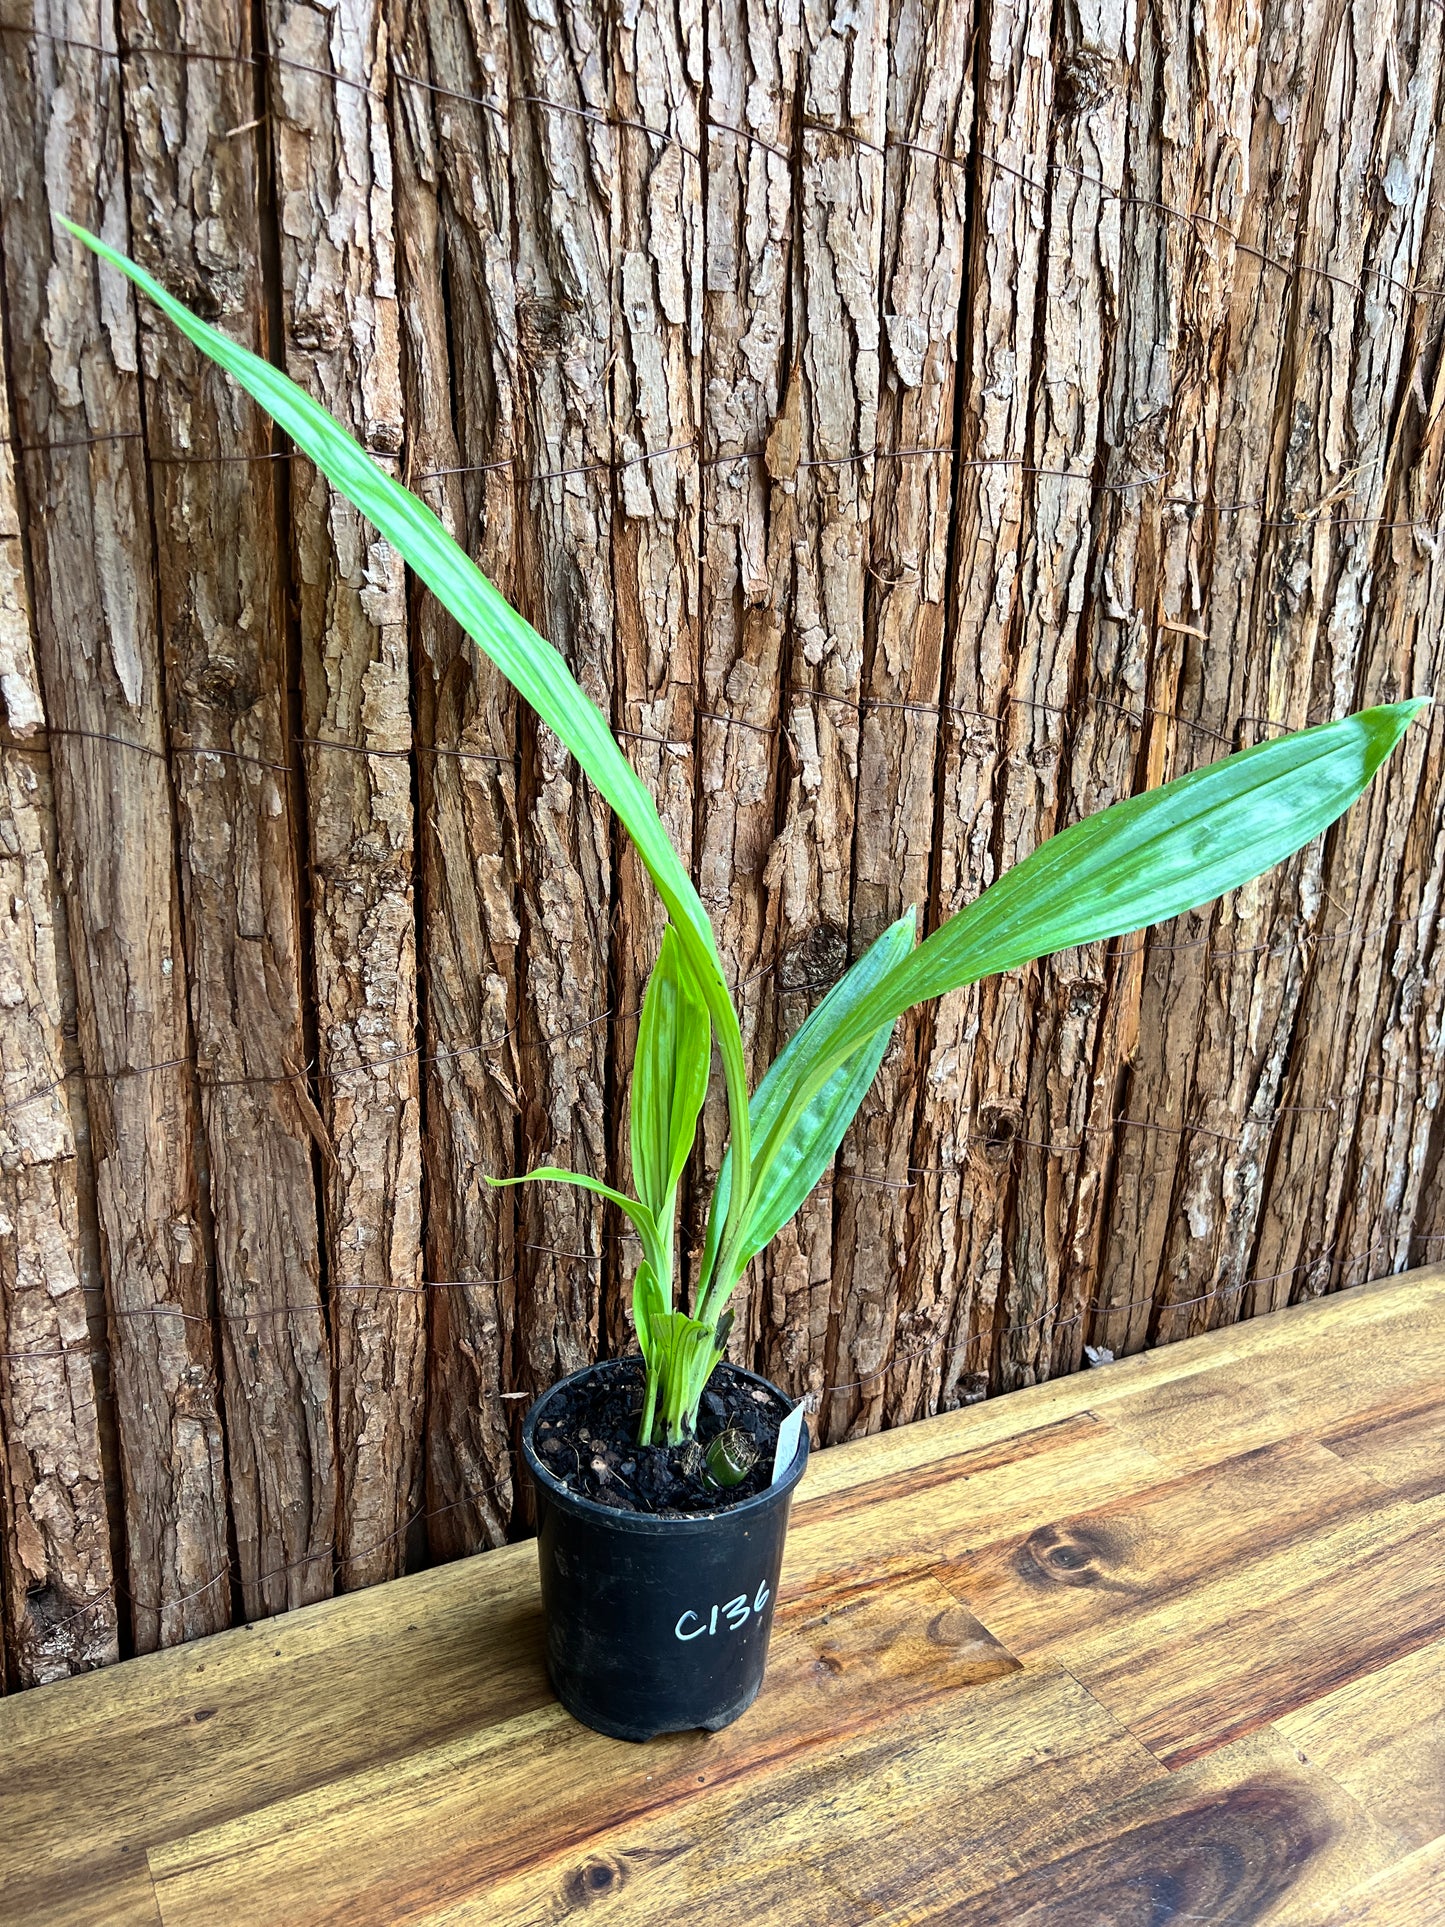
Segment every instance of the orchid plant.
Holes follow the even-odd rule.
[[[886,929],[830,990],[750,1093],[740,1027],[708,915],[646,788],[557,650],[508,604],[427,507],[374,460],[344,427],[281,371],[198,318],[127,257],[69,221],[68,230],[129,279],[266,410],[339,492],[370,520],[573,755],[622,822],[658,892],[669,920],[642,1007],[631,1085],[632,1196],[591,1175],[546,1166],[492,1183],[561,1182],[602,1195],[627,1215],[643,1246],[631,1303],[646,1376],[639,1442],[679,1446],[694,1437],[701,1396],[729,1338],[729,1300],[747,1267],[797,1210],[827,1170],[878,1069],[899,1016],[917,1004],[1061,950],[1120,936],[1201,906],[1289,857],[1329,826],[1360,794],[1426,700],[1390,703],[1249,748],[1087,817],[1051,837],[918,943],[913,912]],[[690,1156],[717,1046],[729,1108],[729,1145],[713,1192],[692,1312],[679,1307],[674,1286],[679,1184]]]

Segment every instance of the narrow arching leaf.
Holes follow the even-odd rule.
[[[585,1189],[610,1201],[627,1215],[649,1247],[657,1240],[658,1232],[652,1215],[645,1204],[590,1176],[561,1168],[543,1166],[518,1176],[502,1179],[487,1177],[486,1182],[493,1188],[506,1188],[532,1182],[556,1182]]]
[[[1201,906],[1288,858],[1332,824],[1359,796],[1426,700],[1383,706],[1255,746],[1086,818],[1049,839],[933,934],[882,988],[886,1001],[900,1009],[1059,950],[1123,935]]]
[[[661,1228],[670,1227],[676,1189],[690,1152],[708,1083],[711,1036],[707,1009],[676,933],[669,927],[665,932],[658,960],[649,980],[640,1018],[632,1084],[631,1139],[634,1185]]]
[[[63,216],[65,229],[134,283],[196,346],[251,394],[341,493],[377,527],[501,672],[564,743],[622,821],[666,906],[708,1008],[722,1054],[735,1130],[746,1130],[746,1075],[741,1036],[707,914],[661,823],[653,799],[620,750],[605,717],[579,686],[560,654],[509,605],[425,505],[370,456],[347,430],[284,373],[194,315],[132,260]],[[748,1162],[746,1141],[739,1154]]]
[[[712,1203],[704,1249],[698,1317],[704,1318],[726,1298],[746,1262],[766,1245],[799,1208],[829,1166],[878,1069],[892,1033],[892,1019],[879,1026],[820,1086],[777,1146],[766,1170],[756,1166],[743,1239],[732,1255],[731,1276],[713,1276],[732,1179],[729,1159],[724,1160]],[[752,1097],[750,1115],[754,1140],[765,1142],[791,1091],[861,1002],[913,948],[916,919],[911,912],[885,931],[829,992],[785,1046]]]
[[[1336,820],[1358,797],[1427,700],[1419,699],[1383,706],[1258,745],[1099,812],[1051,837],[891,969],[796,1072],[757,1148],[754,1182],[760,1185],[797,1119],[834,1067],[848,1060],[877,1029],[921,1002],[1065,948],[1117,937],[1201,906],[1291,856]]]

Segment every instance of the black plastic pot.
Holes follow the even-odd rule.
[[[772,1487],[734,1506],[699,1516],[658,1517],[622,1512],[571,1492],[552,1476],[535,1451],[535,1427],[555,1394],[601,1368],[593,1366],[551,1387],[527,1414],[522,1448],[537,1493],[539,1558],[549,1676],[560,1701],[579,1721],[611,1737],[641,1742],[671,1731],[718,1729],[735,1720],[754,1700],[762,1682],[792,1494],[806,1466],[809,1444],[805,1426],[791,1467]],[[757,1386],[768,1384],[755,1374],[739,1372]]]

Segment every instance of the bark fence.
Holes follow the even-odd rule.
[[[0,1648],[8,1686],[30,1685],[495,1543],[522,1523],[511,1447],[525,1402],[556,1375],[624,1342],[632,1241],[593,1199],[483,1184],[542,1158],[625,1177],[627,1063],[659,912],[599,799],[392,555],[248,404],[53,226],[63,213],[116,240],[211,318],[284,366],[428,499],[600,701],[654,792],[715,920],[758,1072],[854,954],[911,904],[936,921],[1071,818],[1272,732],[1406,694],[1445,694],[1442,30],[1436,0],[1210,0],[1210,4],[687,0],[678,8],[490,0],[256,0],[4,0],[0,7],[0,870]],[[1435,711],[1340,830],[1226,904],[1134,939],[1061,956],[904,1022],[831,1179],[756,1268],[739,1304],[735,1352],[815,1404],[819,1438],[837,1441],[1382,1274],[1445,1253],[1439,902],[1445,863],[1445,720]],[[702,1168],[721,1156],[721,1091],[707,1111]]]

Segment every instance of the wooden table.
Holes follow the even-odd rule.
[[[1181,1922],[1445,1923],[1445,1268],[1378,1284],[817,1456],[799,1494],[764,1696],[732,1729],[633,1747],[582,1730],[551,1699],[541,1665],[534,1547],[523,1544],[0,1703],[0,1918],[10,1927],[51,1922],[246,1927],[253,1923],[550,1922],[573,1915],[651,1927],[980,1923],[1129,1927]]]

